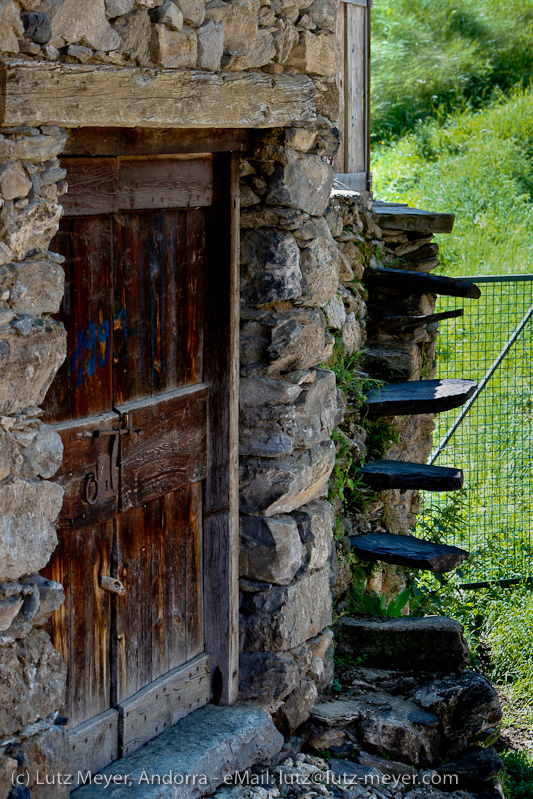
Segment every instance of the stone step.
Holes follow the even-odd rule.
[[[437,413],[460,407],[475,393],[478,384],[474,381],[459,379],[446,379],[442,380],[428,380],[404,382],[383,386],[370,392],[365,398],[365,405],[369,416],[376,417],[398,415],[411,415],[431,413]]]
[[[455,214],[433,212],[415,208],[402,204],[395,204],[376,201],[373,204],[373,215],[378,225],[387,230],[412,231],[422,233],[451,233],[455,219]]]
[[[366,668],[389,669],[401,671],[421,671],[439,673],[454,673],[468,666],[469,658],[469,649],[463,634],[463,626],[457,621],[448,617],[429,616],[425,617],[403,617],[398,619],[378,618],[342,618],[336,652],[340,655],[346,655],[361,660]]]
[[[330,701],[326,700],[314,706],[311,712],[313,722],[328,727],[350,727],[363,746],[369,746],[373,749],[392,758],[406,759],[410,764],[423,766],[432,763],[438,751],[439,739],[439,719],[434,715],[425,711],[411,700],[382,691],[360,692],[354,690],[351,696],[346,696]]]
[[[445,573],[451,571],[468,558],[469,552],[457,547],[430,542],[408,535],[397,535],[385,532],[376,532],[350,538],[352,550],[359,558],[373,561],[377,560],[393,564],[440,573]]]
[[[367,463],[360,471],[360,475],[366,485],[375,490],[400,489],[439,491],[451,491],[461,489],[463,485],[463,473],[460,469],[440,467],[404,461],[397,461],[384,459]]]
[[[229,776],[246,770],[256,763],[269,759],[282,750],[284,738],[276,729],[269,714],[261,708],[248,704],[229,707],[208,706],[191,714],[132,754],[109,765],[98,775],[93,775],[93,783],[77,788],[72,795],[77,799],[122,799],[197,799],[211,793]],[[166,784],[162,784],[163,778],[169,774]]]
[[[382,289],[396,290],[404,295],[423,294],[430,294],[478,299],[481,295],[480,289],[471,281],[458,279],[409,270],[391,269],[366,269],[363,278],[363,282],[367,289],[378,291]]]
[[[388,317],[376,318],[367,321],[366,327],[367,331],[367,335],[372,336],[378,332],[391,333],[417,329],[447,319],[458,318],[464,315],[464,309],[457,309],[457,310],[425,315],[415,316],[401,315]]]

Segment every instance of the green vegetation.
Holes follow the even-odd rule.
[[[503,784],[506,795],[512,799],[530,799],[533,793],[533,755],[529,752],[522,752],[514,750],[505,750],[499,753],[504,760],[506,767]]]
[[[329,498],[335,506],[336,500],[340,500],[345,507],[362,510],[376,500],[377,494],[365,486],[358,474],[362,461],[354,459],[352,452],[353,443],[341,426],[332,431],[332,438],[336,445],[336,460],[330,483]],[[358,363],[360,352],[346,357],[342,340],[337,336],[332,356],[325,367],[335,372],[337,386],[344,392],[347,404],[344,425],[353,418],[360,422],[360,413],[366,393],[383,385],[382,381],[370,378],[359,370]],[[395,439],[395,434],[387,420],[379,420],[375,422],[365,422],[368,449],[371,457],[382,457],[384,451]]]
[[[533,274],[533,0],[512,0],[504,5],[496,0],[375,0],[373,15],[373,167],[375,195],[381,199],[457,214],[453,235],[438,237],[443,272],[452,275]],[[484,571],[494,578],[530,574],[533,551],[530,538],[533,515],[533,425],[531,375],[532,323],[529,330],[453,441],[452,462],[441,456],[438,464],[464,466],[467,477],[467,490],[432,501],[419,521],[419,532],[436,539],[462,544],[474,554],[463,570],[442,581],[421,574],[414,579],[412,612],[446,612],[464,623],[472,648],[475,663],[497,683],[506,699],[505,723],[521,730],[533,730],[533,596],[528,582],[507,589],[497,586],[474,591],[460,590],[459,585]],[[493,352],[487,344],[505,324],[512,331],[529,305],[512,287],[498,297],[484,285],[486,300],[481,300],[477,312],[468,301],[457,304],[467,310],[464,319],[446,323],[453,328],[453,336],[442,337],[438,349],[440,375],[480,378],[505,340],[495,341]],[[508,799],[524,799],[533,795],[533,757],[510,749],[502,754],[506,763],[505,789]],[[436,442],[454,415],[440,420]],[[505,413],[498,422],[493,410],[505,406]],[[486,469],[485,449],[494,468]],[[439,309],[454,307],[451,301],[443,301]],[[509,554],[515,571],[509,575]]]
[[[374,141],[393,139],[410,131],[422,120],[468,108],[476,109],[490,104],[499,91],[507,92],[518,84],[527,85],[533,72],[533,51],[531,44],[533,29],[533,7],[528,0],[509,0],[505,3],[495,0],[375,0],[373,15],[373,59],[372,68],[373,86],[372,109]]]
[[[437,211],[454,212],[458,216],[452,235],[439,237],[442,265],[447,274],[457,275],[474,274],[528,273],[533,271],[533,100],[531,88],[513,90],[510,98],[501,97],[491,106],[481,111],[465,111],[425,122],[399,141],[376,148],[373,169],[376,196],[391,201],[408,201],[413,205]]]

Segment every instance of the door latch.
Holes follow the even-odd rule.
[[[133,418],[131,413],[122,414],[121,422],[128,426],[106,430],[94,430],[91,435],[95,438],[112,437],[110,453],[104,453],[98,456],[96,474],[93,472],[87,473],[84,488],[84,498],[87,503],[92,505],[109,498],[116,496],[118,484],[118,462],[119,440],[121,435],[130,435],[134,438],[144,431],[133,428]]]
[[[124,596],[126,592],[124,584],[120,580],[106,575],[102,575],[99,580],[99,584],[100,588],[110,593],[120,596]]]

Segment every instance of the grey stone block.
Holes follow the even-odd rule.
[[[286,652],[277,653],[261,652],[240,654],[239,663],[239,680],[240,698],[244,700],[254,699],[261,701],[262,705],[268,704],[270,712],[275,711],[284,699],[299,686],[299,671],[293,656]]]
[[[5,414],[18,412],[30,407],[38,406],[42,402],[53,379],[66,354],[66,334],[62,325],[52,320],[43,320],[33,317],[23,317],[12,323],[8,330],[2,330],[0,337],[0,412]]]
[[[449,739],[472,739],[482,731],[498,727],[501,722],[501,708],[496,690],[485,676],[471,671],[467,671],[458,676],[454,675],[430,682],[420,688],[413,696],[414,701],[426,710],[439,718],[444,733]]]
[[[335,449],[333,442],[327,440],[304,452],[299,457],[293,456],[276,459],[255,459],[246,464],[242,471],[241,482],[241,510],[248,514],[260,514],[268,517],[284,513],[288,513],[325,494],[328,480],[334,465]]]
[[[330,238],[321,237],[315,239],[301,251],[301,267],[304,280],[302,288],[303,300],[302,304],[310,306],[323,306],[336,295],[339,287],[339,280],[342,262],[342,255],[336,243]]]
[[[325,501],[314,501],[293,514],[297,524],[301,539],[306,549],[306,565],[309,570],[314,570],[322,568],[328,563],[333,545],[333,531],[335,520],[334,510],[330,503]]]
[[[244,230],[241,239],[241,302],[258,306],[299,297],[301,292],[300,249],[291,233],[268,229]]]
[[[3,738],[13,735],[37,720],[47,716],[63,704],[66,679],[66,668],[60,654],[54,649],[47,634],[42,630],[32,630],[28,636],[10,646],[0,646],[0,672],[3,676],[0,686],[0,734]]]
[[[36,481],[23,480],[19,478],[9,478],[0,484],[0,508],[2,509],[3,521],[0,531],[0,580],[14,580],[25,574],[36,572],[45,566],[57,544],[57,534],[52,523],[60,512],[64,491],[58,484],[42,480]]]
[[[102,775],[128,775],[128,781],[121,784],[110,784],[104,794],[110,799],[177,799],[198,799],[210,793],[228,777],[253,765],[271,758],[281,750],[284,741],[266,711],[252,705],[222,707],[208,706],[190,715],[133,754],[114,763],[104,769]],[[102,799],[103,786],[94,784],[79,787],[75,799]],[[170,775],[174,784],[158,784],[157,776]],[[155,781],[150,782],[152,775],[156,775]]]
[[[246,651],[281,651],[290,649],[315,636],[332,622],[332,601],[329,583],[329,569],[324,569],[304,576],[287,586],[277,586],[268,591],[260,592],[252,596],[255,610],[246,621],[245,646]]]
[[[314,216],[321,216],[324,212],[328,203],[333,183],[334,170],[317,155],[307,154],[302,156],[294,162],[287,165],[277,165],[270,186],[270,190],[266,200],[269,204],[286,206],[302,210]]]
[[[289,584],[303,562],[303,549],[296,522],[289,517],[265,519],[260,517],[242,517],[241,522],[240,549],[240,575],[247,578],[280,585]]]
[[[224,29],[222,24],[209,21],[202,26],[198,32],[197,65],[200,69],[216,70],[220,69],[220,65],[223,54],[224,42]]]

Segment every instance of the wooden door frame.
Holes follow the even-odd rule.
[[[248,148],[251,134],[245,130],[197,130],[98,128],[81,128],[68,130],[69,136],[62,156],[141,156],[212,153],[214,171],[213,204],[207,211],[207,257],[205,306],[204,381],[210,384],[208,418],[208,474],[204,487],[203,527],[204,644],[211,657],[211,699],[216,704],[231,704],[236,700],[238,692],[239,631],[238,626],[238,571],[239,539],[238,512],[238,393],[239,359],[239,152]]]

